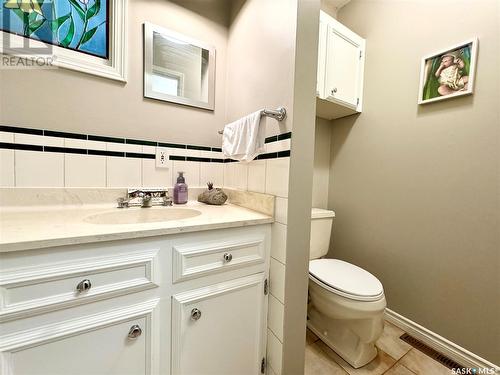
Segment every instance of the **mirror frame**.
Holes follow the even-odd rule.
[[[215,93],[215,47],[173,31],[147,22],[144,22],[144,97],[200,108],[214,111]],[[153,64],[153,38],[154,32],[160,33],[209,51],[208,68],[208,101],[206,102],[183,97],[165,94],[159,92],[153,91],[152,86]]]

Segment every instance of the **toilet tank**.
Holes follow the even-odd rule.
[[[335,215],[334,211],[317,208],[312,208],[311,213],[311,227],[310,250],[310,259],[317,259],[327,254],[329,249],[332,225]]]

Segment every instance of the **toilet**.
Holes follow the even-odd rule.
[[[358,368],[365,365],[375,358],[377,354],[375,343],[382,333],[384,325],[383,318],[386,302],[382,285],[378,279],[367,271],[357,266],[338,259],[327,259],[321,258],[328,253],[332,225],[335,215],[334,211],[313,208],[311,215],[311,237],[310,248],[308,317],[307,326],[327,345],[332,349],[354,368]]]

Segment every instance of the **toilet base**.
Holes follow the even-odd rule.
[[[326,318],[313,307],[311,305],[308,312],[308,319],[307,326],[314,333],[328,346],[333,350],[354,368],[362,367],[372,361],[377,355],[377,350],[373,341],[365,342],[361,341],[359,335],[355,332],[367,324],[371,325],[380,326],[375,330],[380,331],[383,329],[383,320],[375,321],[373,318],[369,319],[347,320],[343,319],[339,320]]]

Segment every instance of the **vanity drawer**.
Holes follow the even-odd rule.
[[[157,250],[136,253],[117,254],[105,257],[75,260],[37,267],[28,267],[4,271],[0,276],[0,321],[4,321],[24,317],[71,306],[147,289],[157,286],[154,273],[154,264],[157,254]]]
[[[188,244],[177,245],[173,245],[172,280],[174,283],[211,274],[223,272],[237,268],[244,267],[265,262],[265,240],[264,236],[255,236],[257,237],[233,239],[222,241],[201,242]]]

